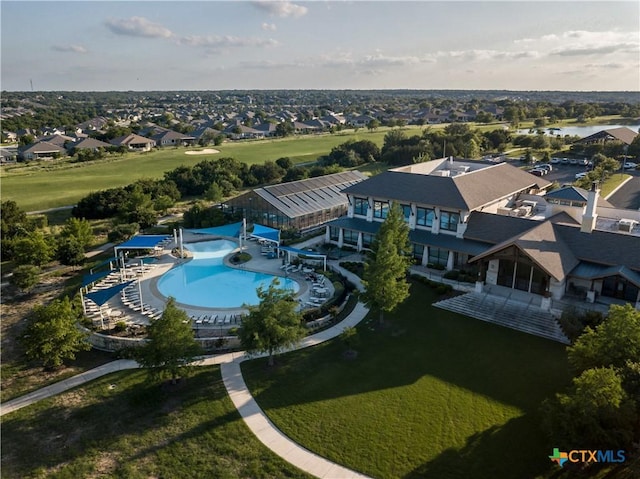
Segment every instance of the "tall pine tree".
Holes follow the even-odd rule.
[[[379,312],[380,323],[384,324],[384,313],[393,311],[396,307],[407,299],[409,295],[409,284],[406,279],[407,272],[412,262],[411,254],[411,245],[409,241],[409,228],[399,204],[393,203],[390,208],[387,217],[381,226],[372,244],[372,252],[365,264],[363,279],[363,283],[365,287],[364,300],[371,309]]]

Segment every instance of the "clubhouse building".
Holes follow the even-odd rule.
[[[427,268],[465,271],[477,276],[476,290],[498,287],[516,290],[544,299],[542,305],[567,297],[592,302],[598,299],[623,300],[640,308],[640,211],[616,209],[600,197],[595,184],[590,191],[571,186],[550,191],[550,182],[506,163],[488,164],[441,159],[394,169],[343,189],[348,199],[347,215],[326,224],[326,241],[342,247],[347,246],[360,251],[368,249],[392,203],[399,202],[410,229],[409,235],[416,263]]]

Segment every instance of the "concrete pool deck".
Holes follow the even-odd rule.
[[[239,246],[224,258],[224,264],[231,268],[263,273],[296,281],[299,287],[296,297],[302,310],[307,308],[312,293],[311,282],[305,279],[305,273],[285,273],[281,268],[283,262],[282,258],[270,259],[261,253],[261,247],[256,241],[244,241],[243,251],[249,253],[252,258],[246,263],[235,265],[229,262],[229,258],[235,253],[239,251]],[[133,283],[132,287],[137,291],[142,299],[142,303],[149,307],[159,311],[163,311],[167,298],[158,289],[157,285],[160,277],[173,268],[192,260],[174,257],[170,252],[178,246],[173,242],[167,244],[165,249],[158,253],[156,261],[145,267],[144,273],[139,278],[141,283]],[[150,323],[149,317],[124,304],[121,295],[117,294],[105,304],[108,311],[118,313],[115,317],[109,316],[105,317],[105,321],[124,321],[131,324],[145,325]],[[236,318],[247,313],[247,309],[240,306],[235,308],[205,307],[177,302],[177,306],[184,310],[192,318],[198,318],[209,315],[230,316]],[[221,335],[231,328],[237,326],[238,322],[234,319],[228,323],[222,324],[199,323],[193,327],[205,335],[208,333]],[[237,243],[237,239],[210,235],[197,234],[185,232],[183,236],[184,244],[199,242],[219,240],[229,240]],[[325,296],[330,297],[334,294],[333,285],[327,280],[326,285],[327,292]],[[321,242],[322,236],[301,245],[304,247]],[[129,263],[136,263],[133,259]]]

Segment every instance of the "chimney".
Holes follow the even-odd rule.
[[[582,218],[581,228],[581,232],[591,233],[595,227],[597,216],[597,204],[600,190],[598,188],[598,183],[593,181],[591,189],[588,193],[587,202],[584,214]]]

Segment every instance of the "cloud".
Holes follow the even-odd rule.
[[[251,37],[219,36],[220,35],[200,36],[195,35],[191,36],[184,36],[178,39],[178,44],[199,47],[204,47],[216,49],[218,48],[241,47],[271,47],[276,46],[280,43],[273,39],[266,39]]]
[[[528,59],[535,58],[539,56],[538,52],[534,50],[508,51],[472,49],[474,50],[450,51],[443,51],[437,52],[435,56],[438,58],[444,58],[459,59],[467,61],[507,60]]]
[[[51,49],[58,52],[63,52],[78,53],[83,54],[88,52],[86,48],[82,46],[78,45],[55,45],[51,47]]]
[[[154,23],[143,17],[132,17],[127,19],[110,19],[105,22],[105,24],[114,34],[123,35],[138,37],[155,38],[170,38],[174,35],[170,30],[160,24]]]
[[[294,4],[286,0],[259,0],[251,2],[252,5],[272,15],[284,18],[287,17],[299,17],[303,16],[308,12],[308,8],[304,6]]]
[[[276,31],[277,29],[276,25],[272,23],[268,23],[264,22],[266,23],[262,23],[262,29],[268,31]]]
[[[565,57],[574,56],[608,55],[616,53],[637,53],[640,49],[640,42],[638,32],[593,31],[574,30],[553,34],[544,35],[538,38],[526,38],[514,41],[518,44],[531,44],[535,43],[538,50],[546,52],[548,55]]]

